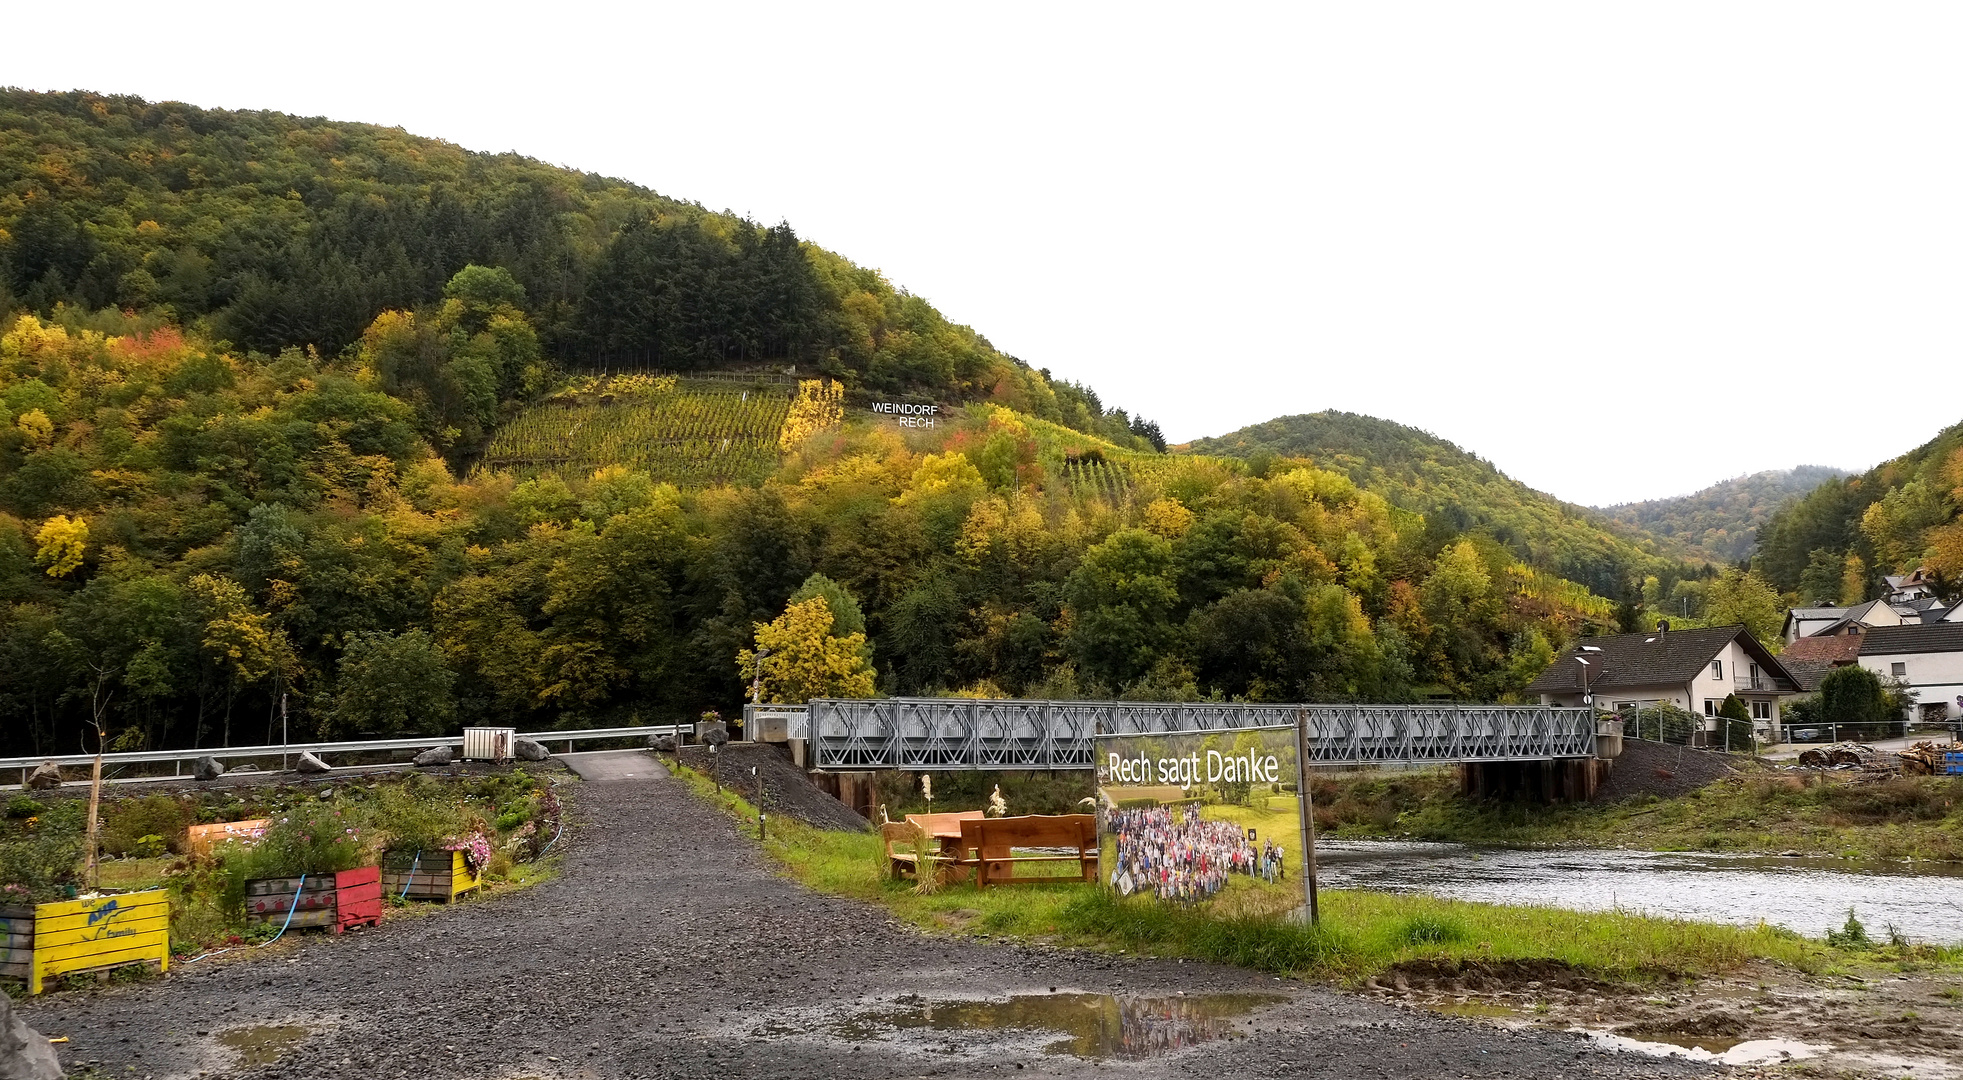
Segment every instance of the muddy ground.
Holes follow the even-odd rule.
[[[1645,988],[1603,984],[1559,970],[1486,970],[1478,966],[1410,964],[1371,981],[1366,990],[1372,997],[1423,1009],[1484,1018],[1515,1030],[1589,1028],[1636,1040],[1723,1052],[1747,1041],[1781,1039],[1825,1048],[1796,1068],[1805,1075],[1910,1077],[1939,1080],[1963,1077],[1963,980],[1876,969],[1853,975],[1810,977],[1777,965],[1759,962],[1722,979],[1657,983]]]
[[[814,894],[776,875],[731,821],[669,779],[639,779],[578,783],[563,876],[541,886],[339,938],[311,936],[268,949],[179,965],[162,981],[62,992],[23,1005],[23,1018],[46,1034],[70,1037],[59,1049],[72,1075],[109,1077],[618,1078],[1025,1076],[1248,1077],[1623,1077],[1709,1075],[1710,1066],[1598,1049],[1579,1035],[1459,1018],[1226,967],[922,935],[859,903]],[[1166,1017],[1217,993],[1276,995],[1194,1047],[1136,1059],[1087,1056],[1119,1034],[1137,1045],[1186,1041],[1164,1024],[1120,1031],[1121,1016]],[[963,1028],[947,999],[1003,999],[1015,994],[1056,995],[1055,1004],[1085,1009],[1069,1037],[1016,1025]],[[1075,994],[1120,996],[1128,1004],[1103,1008]]]

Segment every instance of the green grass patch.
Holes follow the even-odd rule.
[[[1237,902],[1272,890],[1232,893],[1206,907],[1180,907],[1079,884],[981,888],[954,882],[923,896],[911,882],[887,878],[881,840],[874,834],[832,832],[773,817],[764,849],[792,878],[816,890],[876,904],[909,924],[934,932],[1015,937],[1078,946],[1230,963],[1277,974],[1356,983],[1405,963],[1556,966],[1598,979],[1631,982],[1719,974],[1755,961],[1772,961],[1811,973],[1913,955],[1925,963],[1955,964],[1963,952],[1916,947],[1885,958],[1879,953],[1850,953],[1773,926],[1745,928],[1614,912],[1580,912],[1548,907],[1494,905],[1410,895],[1327,890],[1321,894],[1322,927],[1312,928]],[[756,808],[729,792],[716,793],[708,778],[680,768],[677,778],[739,819],[755,825]]]

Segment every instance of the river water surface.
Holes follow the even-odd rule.
[[[1945,944],[1963,942],[1963,864],[1919,862],[1856,863],[1837,859],[1593,849],[1517,849],[1369,841],[1318,842],[1319,880],[1324,887],[1424,893],[1479,902],[1548,905],[1581,910],[1612,910],[1750,926],[1764,920],[1816,938],[1843,925],[1851,907],[1873,936],[1884,939],[1890,926],[1912,941]]]

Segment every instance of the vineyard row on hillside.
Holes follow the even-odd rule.
[[[777,465],[780,434],[791,405],[790,398],[774,393],[715,392],[667,394],[604,404],[531,409],[498,429],[480,464],[486,468],[505,468],[525,474],[551,472],[580,476],[610,465],[623,465],[683,486],[760,479]]]

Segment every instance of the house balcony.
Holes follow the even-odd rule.
[[[1778,688],[1772,678],[1764,674],[1758,676],[1738,675],[1733,677],[1734,690],[1740,692],[1763,692],[1767,693],[1776,692]]]

